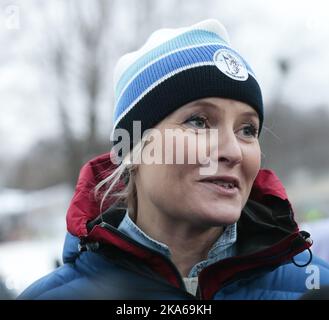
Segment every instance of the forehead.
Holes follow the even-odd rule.
[[[259,117],[256,111],[252,107],[245,103],[239,101],[228,99],[213,97],[211,98],[206,98],[194,101],[184,105],[178,109],[175,113],[180,114],[184,114],[188,113],[192,111],[204,111],[222,115],[227,114],[238,116],[243,115],[257,118],[258,119]]]

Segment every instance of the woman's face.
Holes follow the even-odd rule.
[[[260,168],[261,156],[258,138],[259,118],[255,110],[245,103],[221,98],[206,98],[186,104],[171,114],[155,127],[161,133],[162,144],[161,149],[148,150],[149,146],[154,148],[154,144],[150,143],[143,149],[143,157],[144,163],[138,166],[136,180],[138,203],[138,211],[148,208],[153,212],[159,212],[167,218],[174,222],[183,222],[196,226],[202,226],[206,227],[232,224],[238,220],[242,209],[246,203],[254,181]],[[205,167],[205,162],[202,161],[201,150],[216,163],[215,171],[207,174],[200,169]],[[167,143],[164,132],[169,129],[180,129],[175,131],[176,138],[173,143]],[[162,159],[160,164],[147,164],[148,158],[158,151],[157,159]],[[175,157],[179,152],[183,153],[183,162],[176,164]],[[165,158],[169,155],[173,155],[174,163],[166,163]],[[216,134],[217,138],[215,142],[210,139],[210,131]],[[179,135],[186,136],[179,140]],[[194,163],[191,159],[197,159]]]

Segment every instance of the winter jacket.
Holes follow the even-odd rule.
[[[184,300],[207,299],[297,299],[311,288],[329,284],[329,265],[322,260],[312,255],[310,250],[311,242],[309,233],[299,230],[294,218],[294,214],[284,188],[277,176],[270,170],[261,169],[254,182],[250,196],[237,224],[237,233],[236,254],[232,257],[221,260],[206,267],[200,272],[196,296],[187,292],[181,275],[171,260],[159,252],[141,244],[117,229],[125,214],[126,209],[113,204],[113,197],[105,204],[110,208],[100,215],[99,202],[93,195],[95,185],[109,174],[115,167],[108,152],[88,162],[81,170],[75,193],[71,202],[67,215],[68,232],[64,246],[63,258],[64,265],[34,283],[20,295],[18,299],[167,299]],[[116,190],[123,188],[124,183],[120,180]]]

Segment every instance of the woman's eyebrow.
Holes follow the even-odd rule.
[[[197,101],[192,104],[193,107],[198,107],[198,106],[202,107],[213,108],[218,106],[214,103],[206,101]],[[257,112],[253,110],[251,110],[249,111],[241,112],[240,116],[249,116],[256,117],[258,119],[259,117]],[[230,106],[226,106],[224,107],[228,107]]]
[[[256,117],[258,119],[259,117],[256,111],[245,111],[247,112],[243,112],[242,111],[241,116],[249,116]]]
[[[191,105],[196,107],[201,106],[210,108],[209,107],[213,108],[218,106],[217,105],[213,103],[205,101],[196,101]]]

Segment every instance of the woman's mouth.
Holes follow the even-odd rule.
[[[238,193],[240,184],[238,179],[234,177],[209,177],[199,181],[201,183],[207,188],[221,195],[230,196],[236,196]]]

